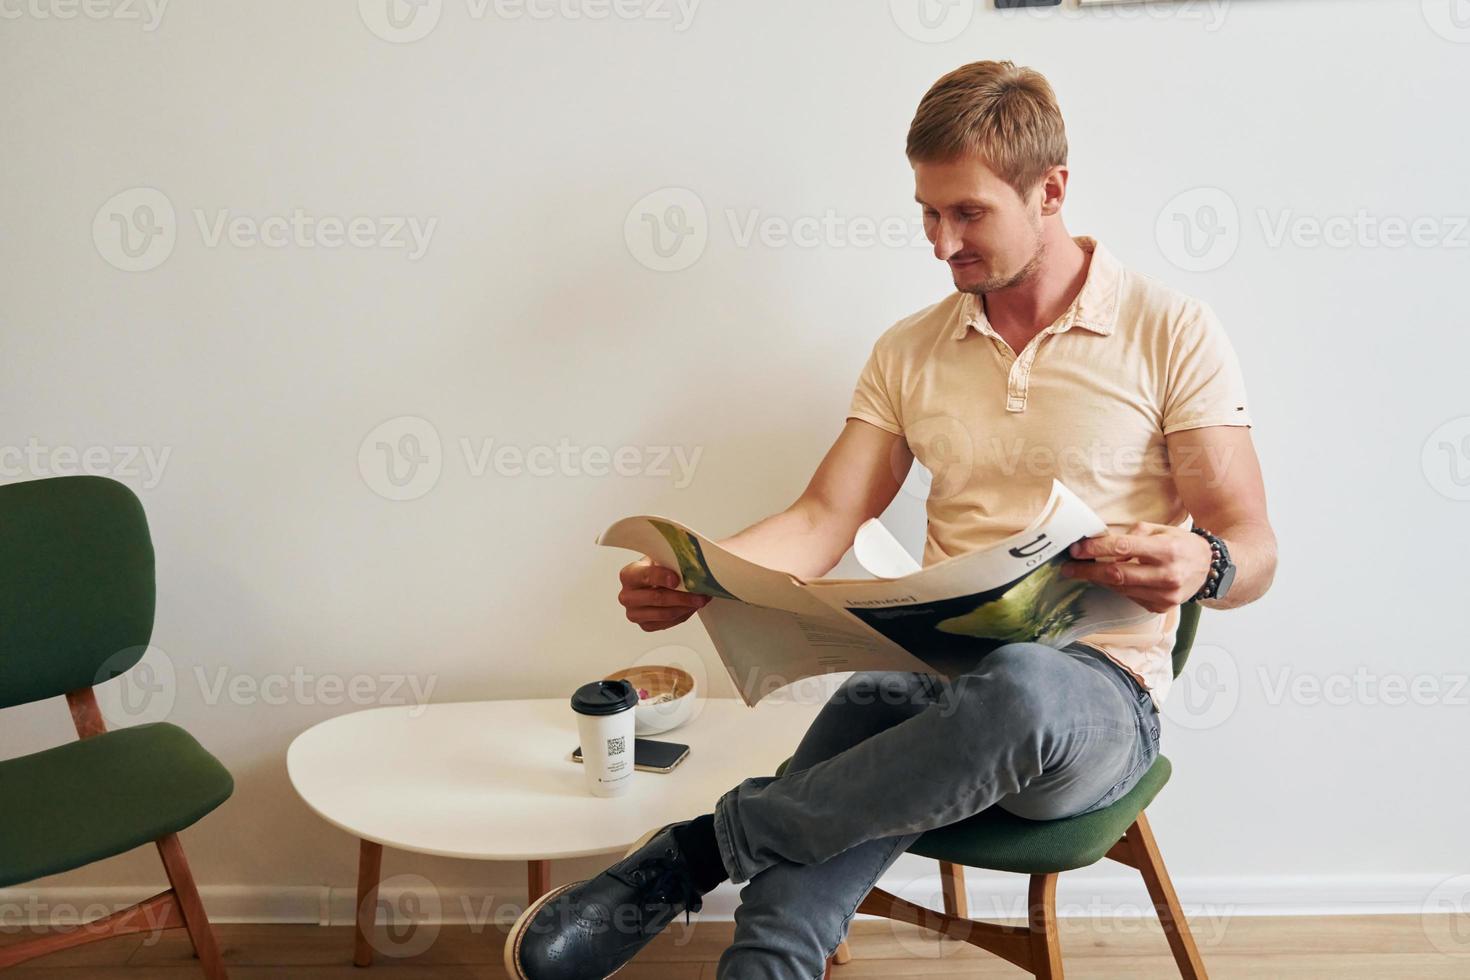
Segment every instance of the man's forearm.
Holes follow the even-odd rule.
[[[798,503],[786,510],[772,515],[729,537],[715,541],[720,546],[742,558],[763,566],[788,572],[806,580],[818,578],[835,566],[852,543],[845,531],[834,522],[823,518],[821,511]]]
[[[1222,599],[1202,600],[1201,605],[1213,609],[1229,609],[1245,605],[1264,595],[1273,580],[1277,562],[1276,540],[1270,526],[1254,522],[1241,522],[1212,532],[1224,540],[1236,569],[1235,579],[1226,597]]]

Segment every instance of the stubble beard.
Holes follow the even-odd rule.
[[[1024,283],[1036,275],[1042,263],[1046,249],[1039,223],[1034,226],[1035,242],[1032,255],[1020,270],[1009,276],[994,276],[977,284],[966,286],[956,285],[957,290],[983,297],[986,293],[997,292]]]

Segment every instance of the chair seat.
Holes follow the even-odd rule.
[[[1054,873],[1089,866],[1103,858],[1167,782],[1173,767],[1162,754],[1129,792],[1107,807],[1078,816],[1041,822],[1019,817],[994,806],[957,823],[926,832],[908,849],[910,853],[969,867],[1032,874]],[[787,763],[782,763],[776,773],[784,773]]]
[[[220,805],[234,790],[230,773],[185,730],[165,722],[120,729],[0,763],[0,886],[12,885],[73,868],[120,853],[188,827]]]
[[[1132,790],[1109,806],[1079,816],[1041,822],[1016,816],[994,806],[964,821],[924,833],[908,852],[970,867],[1033,874],[1053,873],[1090,866],[1103,858],[1167,782],[1173,767],[1161,754]]]

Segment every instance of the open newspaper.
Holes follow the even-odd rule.
[[[863,523],[854,539],[854,557],[874,578],[808,580],[744,560],[672,519],[644,515],[621,519],[604,530],[595,543],[634,550],[681,574],[683,590],[713,597],[697,612],[742,699],[750,706],[779,688],[811,676],[853,670],[917,671],[952,677],[972,669],[983,655],[1006,642],[1033,641],[1060,648],[1080,637],[1141,621],[1152,615],[1145,608],[1100,585],[1060,576],[1072,542],[1106,532],[1106,524],[1066,486],[1054,480],[1047,504],[1026,528],[988,548],[951,557],[922,569],[876,518]]]

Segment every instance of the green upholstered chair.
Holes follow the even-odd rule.
[[[1140,871],[1181,973],[1186,980],[1204,980],[1206,972],[1143,811],[1163,787],[1172,771],[1168,759],[1160,755],[1134,788],[1110,806],[1080,816],[1050,821],[1027,820],[994,806],[960,822],[924,833],[908,851],[940,861],[943,912],[917,905],[874,887],[857,907],[860,912],[908,922],[987,949],[1043,980],[1060,980],[1063,974],[1057,931],[1055,899],[1059,874],[1110,858]],[[1029,874],[1028,926],[1012,926],[969,919],[962,869],[967,867]],[[1178,677],[1186,662],[1197,630],[1200,605],[1184,603],[1172,655],[1174,677]],[[851,957],[845,942],[838,947],[827,967],[847,962]],[[776,772],[785,773],[786,762]]]
[[[225,978],[225,969],[177,834],[219,806],[234,791],[230,773],[181,728],[162,722],[107,731],[93,688],[131,669],[142,656],[152,633],[155,603],[154,555],[144,512],[136,496],[121,483],[101,477],[75,475],[0,486],[0,709],[65,695],[79,740],[0,763],[0,887],[11,886],[94,862],[150,842],[157,846],[171,889],[79,928],[51,932],[0,948],[0,969],[62,948],[112,936],[162,928],[186,928],[207,978]]]

